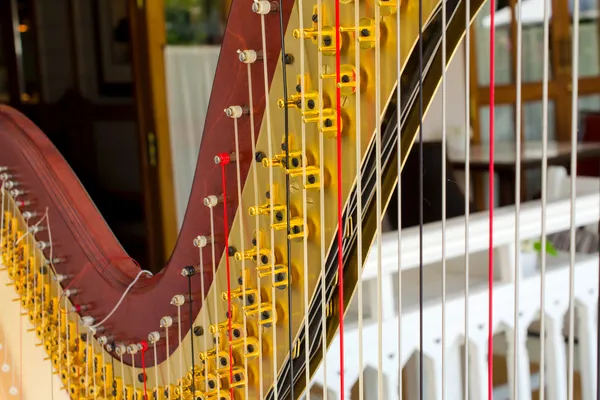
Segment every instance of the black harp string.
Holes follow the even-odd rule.
[[[292,322],[292,298],[291,261],[291,248],[290,229],[291,225],[290,204],[290,176],[286,172],[285,202],[286,200],[286,232],[287,272],[287,278],[288,282],[287,286],[288,326],[288,346],[290,370],[289,378],[290,390],[290,399],[294,400],[294,379]],[[285,38],[283,12],[283,0],[279,0],[279,15],[280,29],[281,51],[282,73],[284,108],[284,133],[285,169],[289,169],[289,115],[288,100],[287,77],[287,57],[285,47]],[[304,240],[307,239],[305,235]]]
[[[423,399],[424,379],[424,374],[423,337],[423,257],[423,225],[424,221],[423,212],[423,201],[424,193],[423,188],[424,184],[423,177],[424,172],[423,163],[423,68],[423,0],[419,0],[418,19],[419,17],[419,50],[419,80],[418,84],[419,102],[419,327],[420,331],[419,344],[419,399]]]
[[[196,396],[195,395],[195,378],[196,372],[195,374],[194,345],[194,336],[195,336],[193,324],[193,320],[194,314],[193,315],[192,292],[192,286],[191,275],[188,275],[188,295],[189,315],[191,323],[190,341],[191,349],[192,370],[191,389],[192,395]],[[229,338],[230,342],[233,338]],[[203,271],[200,272],[203,273]]]

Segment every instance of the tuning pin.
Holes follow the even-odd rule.
[[[163,332],[153,331],[155,332],[151,332],[148,336],[148,341],[152,344],[157,343],[161,338],[165,337],[165,333]]]
[[[253,50],[237,50],[239,60],[244,63],[249,64],[253,63],[257,61],[261,61],[263,59],[261,50],[257,51]]]
[[[173,297],[170,303],[172,305],[179,307],[184,305],[186,301],[186,299],[184,295],[178,294]]]
[[[163,328],[167,328],[172,326],[173,325],[173,321],[172,317],[168,316],[167,316],[160,318],[160,327]]]
[[[51,278],[56,282],[62,282],[68,279],[72,278],[72,275],[60,274],[56,274],[58,275],[55,275]]]
[[[218,204],[223,202],[223,196],[221,195],[217,196],[215,195],[211,195],[204,198],[204,205],[208,207],[213,207],[217,205]]]
[[[50,247],[52,243],[44,241],[38,241],[40,242],[36,242],[36,247],[41,250],[43,250]]]
[[[204,236],[197,236],[193,241],[193,245],[196,247],[202,248],[211,243],[212,243],[212,238]]]
[[[243,115],[247,115],[251,112],[250,111],[249,107],[245,106],[234,105],[224,109],[225,114],[229,117],[232,118],[239,118]]]
[[[214,157],[214,160],[215,164],[220,165],[226,165],[230,163],[231,161],[235,161],[236,157],[235,153],[220,153]]]
[[[122,344],[117,344],[119,345],[115,345],[114,349],[115,353],[119,356],[122,356],[126,354],[127,350],[127,348]]]
[[[256,13],[261,15],[265,15],[271,12],[275,12],[279,10],[279,4],[275,1],[271,2],[266,0],[257,0],[259,1],[255,1],[252,5],[252,11]]]
[[[107,346],[109,341],[112,340],[113,340],[113,336],[111,335],[107,336],[102,336],[97,339],[98,343],[102,346]]]
[[[28,220],[30,219],[38,216],[38,212],[26,211],[22,213],[22,217],[26,220]]]
[[[28,231],[33,234],[39,233],[40,232],[46,229],[46,227],[45,226],[37,225],[33,225],[28,228]]]

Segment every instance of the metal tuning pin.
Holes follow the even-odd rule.
[[[261,15],[265,15],[272,12],[277,12],[279,9],[279,5],[276,1],[258,0],[259,1],[254,1],[252,5],[252,11],[256,13]]]
[[[284,149],[283,152],[274,156],[272,159],[264,158],[262,160],[262,164],[264,168],[274,167],[278,166],[284,169],[287,169],[286,161],[289,156],[289,163],[292,168],[297,168],[303,166],[302,152],[298,151],[289,152],[289,154],[286,154]]]
[[[43,250],[50,247],[51,246],[50,242],[43,241],[39,241],[37,242],[36,243],[36,247],[41,250]]]
[[[227,107],[224,111],[226,115],[227,116],[231,118],[239,118],[244,115],[249,115],[251,109],[247,106],[243,106],[235,105],[233,106]]]
[[[323,109],[323,117],[321,122],[321,115],[313,116],[304,116],[303,121],[308,124],[309,123],[318,123],[320,132],[324,134],[328,137],[333,138],[337,136],[337,125],[336,123],[337,119],[336,115],[336,111],[330,108]],[[343,124],[340,128],[340,132],[343,128]]]
[[[171,305],[179,307],[183,306],[186,302],[186,296],[185,296],[181,294],[176,294],[178,295],[173,296],[170,303]]]
[[[214,207],[219,204],[223,202],[223,196],[221,195],[218,196],[214,195],[210,195],[210,196],[205,197],[203,202],[205,206],[210,207]]]
[[[273,312],[272,306],[272,302],[262,302],[261,304],[257,304],[253,307],[248,307],[245,313],[249,316],[257,317],[259,324],[265,327],[269,327],[277,321],[277,317],[275,312]]]
[[[304,188],[309,189],[320,189],[320,168],[316,166],[306,166],[308,167],[290,169],[286,171],[290,178],[295,178],[299,177],[301,178],[305,175],[304,171],[306,171],[306,179],[304,183]]]
[[[318,27],[314,24],[313,28],[306,28],[302,30],[298,29],[294,29],[292,32],[293,38],[298,39],[302,38],[305,39],[310,39],[314,44],[318,46],[319,51],[328,56],[335,55],[336,49],[336,39],[335,29],[330,26],[323,26],[321,30],[321,44],[318,43],[319,33]],[[339,37],[341,41],[341,36],[339,36]]]
[[[122,356],[126,354],[127,353],[127,349],[125,345],[121,344],[116,344],[114,348],[115,353],[119,356]]]
[[[198,236],[193,240],[193,244],[195,247],[202,248],[206,246],[211,243],[212,243],[212,239],[211,237],[203,236]]]
[[[253,303],[258,296],[258,291],[255,289],[247,289],[243,291],[241,287],[230,291],[232,300],[240,298],[244,298],[244,303],[249,303],[247,302]],[[221,297],[223,301],[228,301],[228,292],[223,290]]]
[[[215,164],[220,165],[226,165],[233,161],[236,161],[236,157],[235,153],[218,153],[214,158],[214,160]]]
[[[33,234],[34,234],[38,233],[47,229],[46,226],[38,225],[33,225],[28,228],[28,231]]]
[[[167,328],[172,326],[173,324],[173,318],[169,316],[165,316],[160,319],[160,323],[159,324],[160,328]]]
[[[187,266],[183,268],[181,272],[181,275],[185,277],[190,277],[202,272],[202,271],[199,266]]]
[[[258,263],[259,260],[261,264],[269,264],[270,260],[271,250],[261,247],[259,252],[257,247],[255,247],[242,253],[237,251],[234,255],[235,260],[238,261],[247,260],[251,260]]]
[[[38,212],[26,211],[22,213],[22,217],[26,220],[28,220],[32,218],[34,218],[38,216]]]
[[[279,289],[287,288],[288,282],[288,266],[281,264],[277,264],[275,266],[265,265],[257,268],[257,272],[260,279],[264,278],[275,277],[271,280],[273,281],[273,286]]]
[[[249,64],[253,63],[257,61],[261,61],[263,59],[262,52],[261,50],[257,51],[248,49],[249,50],[237,50],[238,57],[240,61],[244,63]]]
[[[280,222],[272,224],[271,228],[277,231],[288,229],[288,238],[291,239],[302,237],[304,237],[307,232],[303,232],[303,217],[294,217],[290,219],[288,226],[287,221]]]
[[[166,336],[163,330],[162,332],[155,331],[153,332],[152,332],[148,335],[148,339],[149,343],[153,344],[158,342],[163,338]]]
[[[285,205],[277,204],[271,208],[270,203],[260,206],[250,206],[249,211],[250,216],[263,215],[268,215],[272,212],[276,213],[275,214],[275,219],[278,221],[282,221],[284,218],[286,207]]]

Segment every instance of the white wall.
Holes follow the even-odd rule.
[[[464,140],[462,135],[465,130],[465,62],[464,43],[461,43],[454,57],[449,65],[446,74],[446,121],[447,137],[449,142],[453,139]],[[442,85],[440,84],[430,108],[423,122],[423,137],[425,141],[441,140],[443,123],[442,116]]]

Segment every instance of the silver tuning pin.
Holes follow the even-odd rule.
[[[244,63],[249,64],[262,60],[262,51],[248,50],[237,50],[239,60]]]
[[[277,2],[274,1],[272,2],[265,0],[258,0],[260,1],[255,1],[252,5],[252,11],[258,14],[265,15],[271,12],[275,12],[279,10],[279,6]]]

